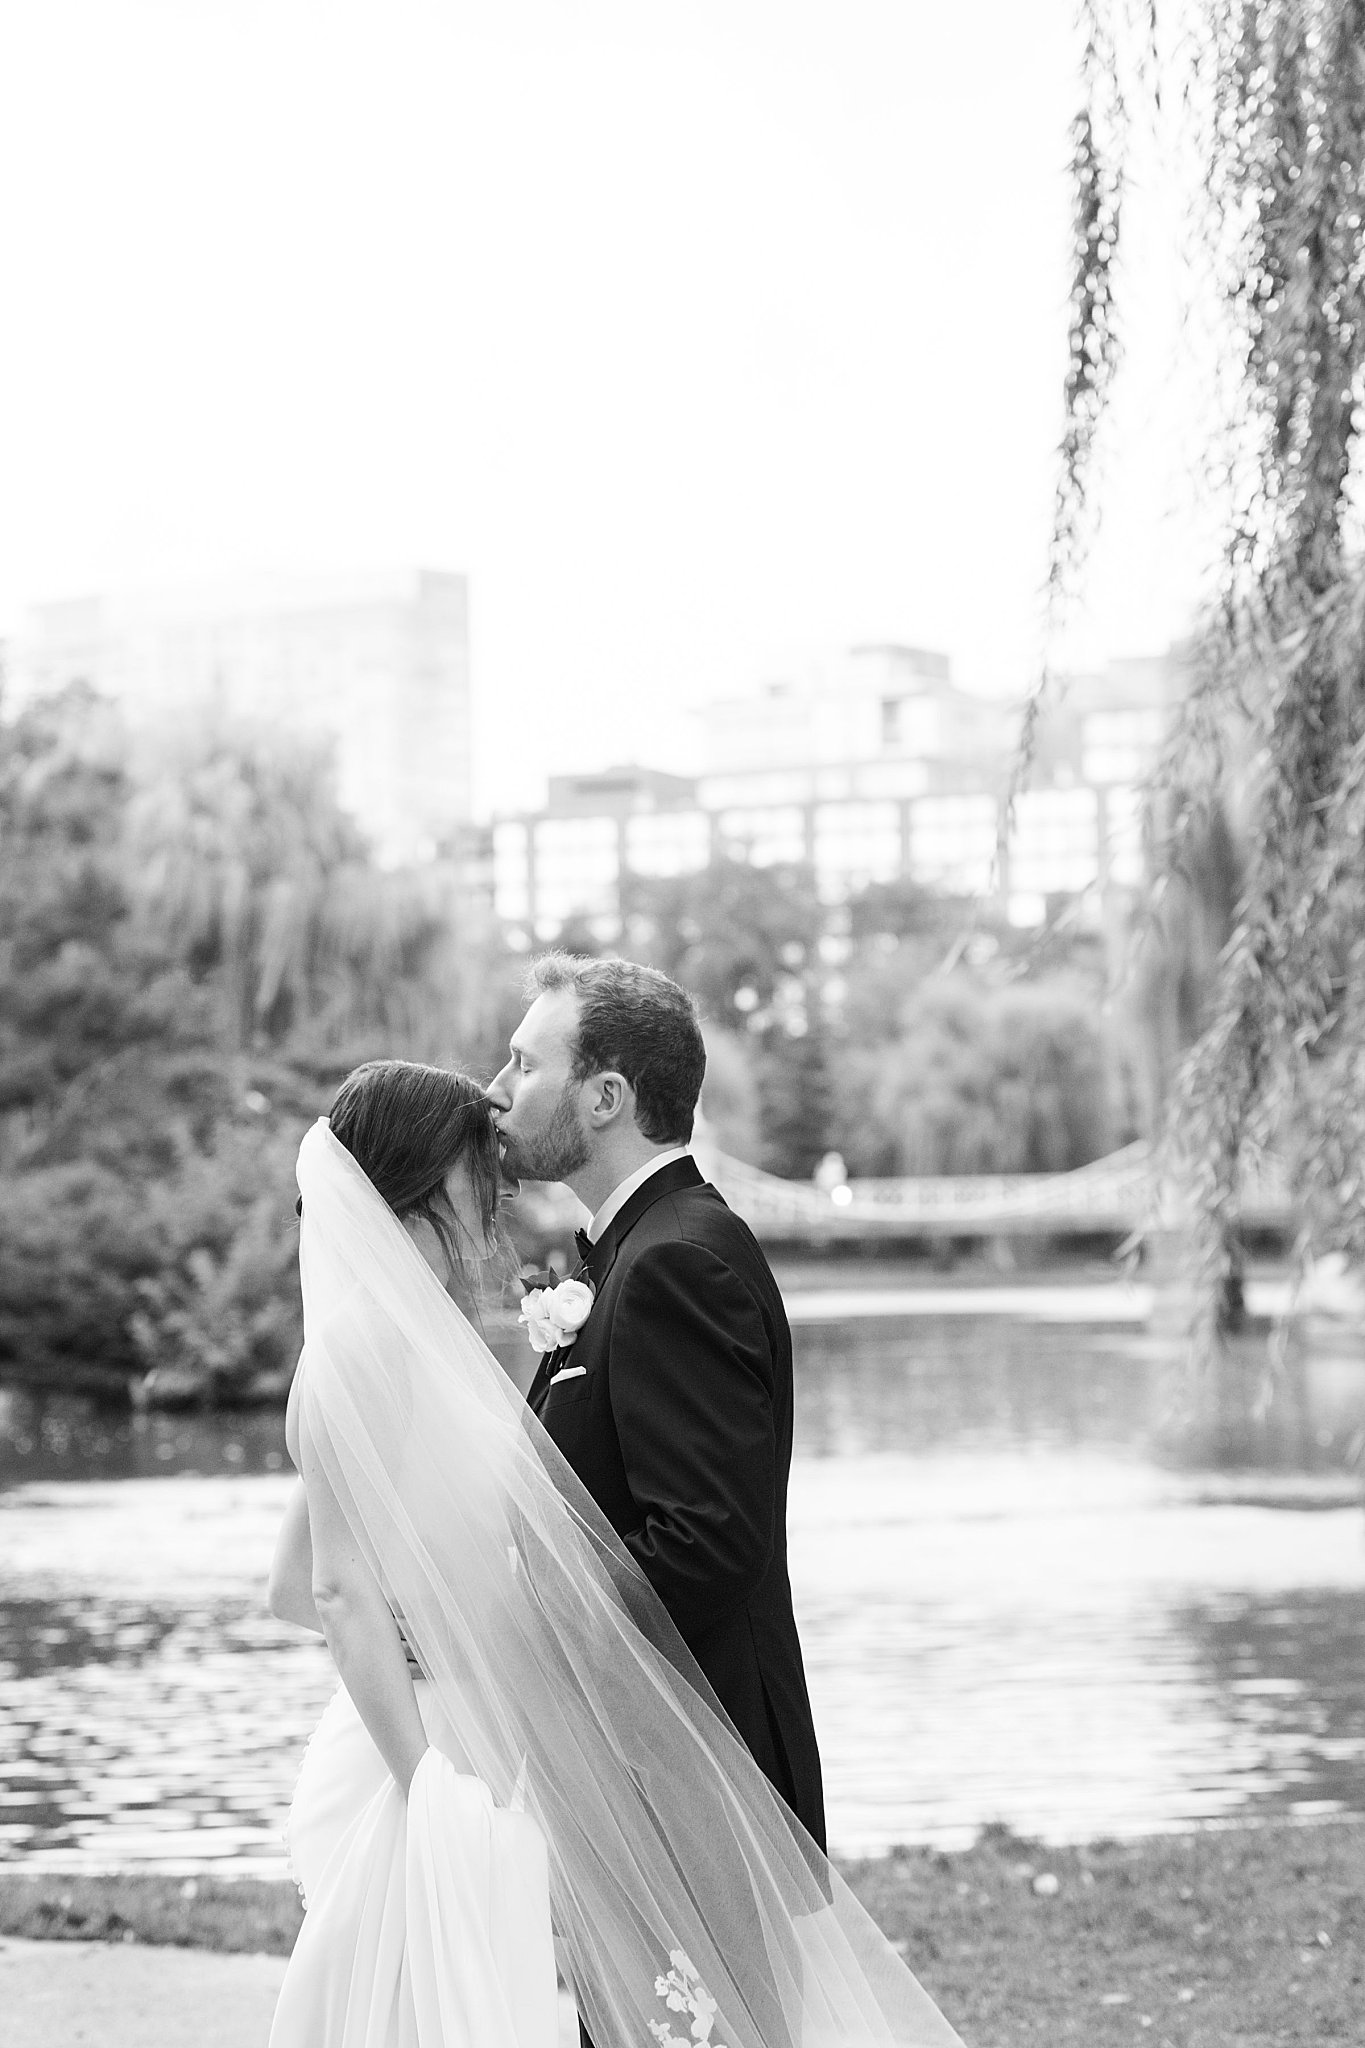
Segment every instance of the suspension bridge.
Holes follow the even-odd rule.
[[[1180,1228],[1179,1205],[1173,1191],[1159,1183],[1148,1146],[1140,1141],[1079,1169],[1059,1173],[847,1180],[831,1187],[783,1179],[724,1154],[702,1140],[693,1146],[698,1165],[763,1242],[818,1244],[883,1240],[947,1242],[974,1238],[1092,1236],[1125,1237],[1139,1230]],[[1291,1204],[1283,1177],[1271,1166],[1245,1176],[1239,1207],[1244,1228],[1285,1229],[1291,1222]],[[542,1192],[564,1216],[554,1215],[567,1231],[582,1213],[566,1189]]]

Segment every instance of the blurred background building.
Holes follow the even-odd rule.
[[[1137,887],[1145,873],[1140,794],[1185,679],[1181,654],[1126,660],[1057,683],[1039,727],[1030,782],[1005,817],[1019,729],[1015,706],[959,689],[946,652],[893,644],[864,645],[808,659],[754,691],[710,702],[698,715],[694,773],[638,762],[550,777],[543,808],[474,824],[467,580],[460,574],[422,570],[384,576],[262,582],[148,596],[96,596],[36,606],[5,660],[19,695],[46,695],[80,682],[116,700],[136,727],[174,733],[177,721],[225,719],[324,744],[333,759],[338,801],[365,829],[383,866],[407,865],[458,852],[463,886],[525,944],[553,939],[573,919],[609,945],[623,934],[623,883],[697,873],[722,856],[760,866],[806,865],[825,904],[836,906],[870,886],[904,879],[941,893],[983,900],[1021,927],[1041,923],[1061,902],[1078,899],[1097,916],[1106,889]]]
[[[1016,801],[1013,831],[1003,840],[1009,773],[1019,735],[1012,707],[972,696],[953,685],[947,654],[900,646],[868,646],[816,662],[752,695],[715,702],[701,714],[703,772],[689,777],[638,764],[551,779],[543,811],[495,819],[491,829],[492,902],[500,919],[536,940],[550,939],[569,918],[586,918],[604,943],[620,935],[624,878],[690,874],[722,854],[760,864],[807,863],[825,902],[837,903],[869,885],[906,878],[946,893],[993,897],[1015,924],[1040,923],[1056,899],[1092,896],[1142,879],[1141,790],[1183,680],[1180,656],[1113,662],[1103,672],[1073,677],[1055,692],[1040,730],[1030,785]]]
[[[339,800],[365,829],[384,865],[427,859],[458,841],[473,815],[467,583],[460,574],[422,570],[392,575],[257,582],[141,596],[97,596],[37,606],[6,657],[19,693],[44,696],[80,682],[117,700],[134,725],[168,730],[178,718],[217,716],[324,743],[334,758]]]

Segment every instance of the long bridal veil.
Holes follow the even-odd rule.
[[[850,2048],[871,2043],[926,2048],[958,2038],[740,1744],[664,1610],[608,1524],[353,1159],[321,1119],[304,1138],[298,1161],[305,1338],[300,1396],[307,1425],[357,1541],[402,1624],[444,1713],[498,1807],[525,1807],[547,1842],[553,1921],[581,2015],[601,2048],[688,2048]]]

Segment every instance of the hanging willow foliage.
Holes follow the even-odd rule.
[[[1212,806],[1235,803],[1242,824],[1244,888],[1199,1039],[1190,1050],[1169,1103],[1172,1150],[1192,1191],[1201,1312],[1196,1357],[1207,1357],[1235,1240],[1238,1177],[1257,1147],[1272,1143],[1288,1169],[1304,1222],[1303,1249],[1365,1258],[1365,570],[1360,543],[1358,459],[1365,339],[1365,0],[1188,0],[1163,47],[1154,9],[1131,0],[1085,0],[1084,108],[1074,128],[1075,253],[1066,418],[1048,587],[1055,605],[1077,582],[1092,516],[1095,436],[1118,358],[1120,203],[1138,110],[1159,117],[1158,81],[1171,82],[1199,172],[1187,197],[1203,282],[1212,288],[1230,373],[1210,468],[1227,491],[1221,586],[1198,639],[1191,689],[1158,778],[1164,876],[1175,877]]]
[[[1064,389],[1064,420],[1045,596],[1051,647],[1054,631],[1075,594],[1092,527],[1090,487],[1096,439],[1121,354],[1114,302],[1115,267],[1122,215],[1126,105],[1117,48],[1103,0],[1083,0],[1082,104],[1070,128],[1070,170],[1073,192],[1072,272],[1069,293],[1068,361]],[[1021,765],[1031,761],[1052,678],[1046,670],[1025,703],[1020,751]],[[1016,779],[1008,809],[1008,831],[1021,778]]]

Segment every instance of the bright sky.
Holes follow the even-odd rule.
[[[471,583],[481,789],[485,802],[525,802],[546,770],[633,758],[683,765],[693,736],[686,706],[761,682],[801,650],[892,637],[949,651],[960,681],[990,694],[1021,691],[1035,663],[1065,336],[1066,128],[1076,98],[1072,0],[497,0],[45,0],[5,10],[0,125],[0,627],[34,599],[251,572],[429,565],[467,570]],[[1149,310],[1115,426],[1108,517],[1077,657],[1153,652],[1183,627],[1194,585],[1179,434],[1160,417],[1171,329]]]

